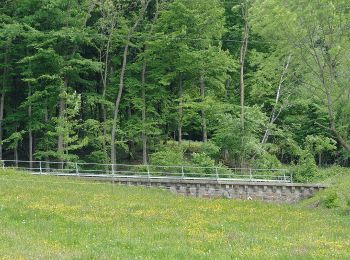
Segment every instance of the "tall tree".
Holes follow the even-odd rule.
[[[124,87],[124,79],[126,70],[128,53],[131,39],[136,29],[139,24],[143,19],[148,6],[151,0],[142,0],[140,9],[136,17],[128,31],[125,43],[123,54],[122,65],[119,77],[119,88],[117,97],[115,101],[114,111],[113,116],[113,121],[111,135],[111,164],[116,164],[116,149],[115,145],[116,137],[117,122],[119,113],[119,108]]]
[[[328,115],[328,121],[329,125],[324,127],[330,131],[344,149],[350,152],[350,146],[347,137],[349,130],[349,124],[339,126],[338,122],[346,112],[343,105],[349,103],[349,95],[343,95],[350,92],[348,86],[345,82],[346,78],[349,74],[345,68],[348,64],[348,60],[344,58],[349,56],[349,43],[347,35],[349,34],[349,14],[347,11],[347,1],[318,1],[307,3],[300,1],[288,1],[282,4],[278,1],[272,0],[260,0],[254,8],[255,16],[253,20],[256,28],[264,37],[272,39],[277,39],[276,44],[288,46],[290,52],[300,60],[299,66],[304,68],[304,76],[302,80],[304,84],[317,100],[326,107]],[[284,14],[283,19],[276,19],[276,14]],[[264,20],[260,19],[264,15]]]

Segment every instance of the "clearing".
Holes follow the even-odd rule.
[[[260,202],[219,199],[213,200],[178,196],[162,190],[137,187],[114,186],[110,184],[48,176],[33,176],[6,170],[0,172],[0,258],[132,258],[191,258],[224,259],[237,257],[260,258],[289,258],[293,257],[310,258],[345,258],[350,256],[350,217],[335,210],[319,208],[306,208],[296,205],[277,205]]]

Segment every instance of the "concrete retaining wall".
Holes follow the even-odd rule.
[[[162,188],[170,190],[171,192],[183,195],[207,198],[224,198],[250,200],[259,200],[282,203],[293,203],[311,196],[318,191],[326,188],[326,186],[309,184],[280,183],[276,182],[240,182],[216,180],[197,180],[175,179],[158,179],[136,178],[114,178],[113,182],[118,184],[129,185],[133,185]]]

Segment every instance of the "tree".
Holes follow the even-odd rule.
[[[306,149],[311,152],[314,156],[318,155],[318,165],[321,166],[322,164],[322,153],[329,151],[332,151],[336,149],[336,141],[333,139],[328,137],[317,135],[310,135],[306,137]]]
[[[256,30],[260,32],[267,39],[275,39],[276,44],[287,46],[295,58],[299,60],[299,66],[303,68],[304,73],[302,81],[312,94],[315,101],[323,105],[327,108],[328,118],[328,126],[322,126],[331,132],[343,148],[350,152],[350,147],[347,137],[349,130],[349,124],[339,124],[343,115],[347,113],[343,105],[349,103],[349,95],[343,95],[350,92],[348,86],[345,82],[349,72],[345,69],[348,63],[349,45],[348,37],[349,29],[349,15],[345,6],[347,6],[347,1],[318,1],[307,3],[300,1],[288,1],[282,4],[281,2],[273,0],[258,1],[254,9],[255,16],[253,20]],[[264,20],[259,19],[264,16]],[[275,18],[280,16],[280,20]]]
[[[129,52],[130,41],[137,27],[142,20],[149,4],[150,0],[146,0],[141,2],[141,7],[139,12],[135,19],[135,20],[131,26],[128,31],[126,40],[123,53],[122,66],[119,77],[119,88],[117,97],[115,101],[113,121],[111,135],[111,164],[116,164],[116,150],[115,146],[116,136],[117,123],[119,112],[119,108],[124,87],[124,80],[127,63],[128,52]]]

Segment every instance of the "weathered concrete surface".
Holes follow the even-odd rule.
[[[294,203],[300,200],[311,197],[315,192],[327,188],[324,185],[312,184],[280,183],[281,182],[250,182],[234,181],[212,180],[173,179],[157,179],[116,177],[111,180],[110,177],[108,181],[113,181],[114,183],[119,184],[137,186],[155,187],[170,190],[171,192],[183,195],[207,198],[224,198],[250,200],[260,200],[281,203]],[[97,180],[101,180],[101,178],[92,178]]]

